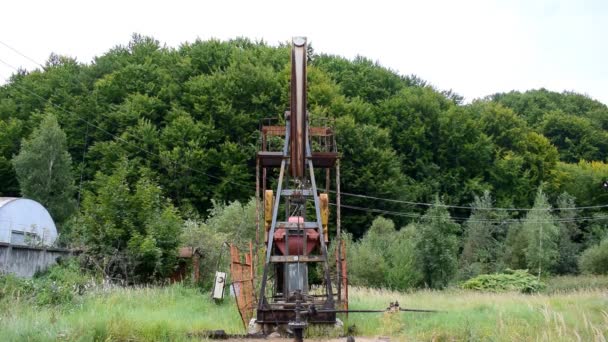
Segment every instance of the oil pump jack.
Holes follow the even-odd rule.
[[[292,41],[291,60],[291,91],[290,110],[285,113],[285,126],[262,126],[262,148],[257,155],[258,165],[264,169],[264,195],[265,259],[258,300],[256,322],[264,326],[287,325],[298,340],[307,324],[336,324],[336,301],[341,301],[343,296],[334,297],[328,257],[328,235],[329,197],[327,193],[319,193],[315,176],[315,169],[326,169],[325,186],[329,189],[329,169],[335,167],[339,157],[331,127],[310,127],[307,106],[307,38],[297,37]],[[322,264],[323,290],[312,293],[309,287],[309,273],[314,264]],[[279,174],[275,192],[266,189],[266,169],[279,168]],[[274,136],[284,136],[282,151],[268,151],[267,139]],[[316,152],[310,142],[314,136],[321,142],[315,144]]]
[[[307,104],[307,38],[297,37],[292,40],[291,61],[290,110],[284,114],[285,126],[261,125],[261,146],[256,159],[256,198],[260,200],[260,187],[263,193],[263,218],[265,251],[263,271],[257,301],[254,297],[254,262],[251,244],[243,262],[236,246],[231,245],[231,276],[237,304],[243,323],[247,325],[255,312],[255,324],[267,334],[276,327],[285,328],[293,334],[296,341],[303,341],[303,330],[310,324],[320,324],[331,325],[337,323],[337,313],[436,312],[431,310],[401,308],[398,302],[390,303],[389,308],[377,310],[348,310],[348,286],[344,243],[340,239],[340,164],[333,129],[327,125],[311,127]],[[336,253],[336,280],[335,293],[330,272],[328,251],[329,233],[329,198],[331,169],[335,170],[336,233],[334,243]],[[310,288],[309,275],[314,266],[322,265],[322,286],[319,290]],[[275,192],[267,188],[267,171],[279,169]],[[325,170],[325,192],[320,194],[315,177],[315,170]],[[257,216],[256,247],[261,237],[258,206]],[[282,149],[273,150],[271,140],[282,140]],[[260,183],[260,168],[263,174]]]

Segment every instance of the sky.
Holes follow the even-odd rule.
[[[274,45],[289,41],[292,36],[306,36],[316,52],[340,55],[351,59],[359,54],[403,75],[414,74],[441,90],[451,89],[464,97],[467,102],[498,92],[544,88],[555,91],[574,91],[608,104],[608,1],[600,0],[467,0],[449,1],[429,0],[407,1],[366,0],[334,1],[241,0],[189,1],[176,0],[154,1],[113,0],[43,1],[21,0],[4,2],[0,14],[0,59],[12,66],[31,70],[37,67],[34,61],[43,64],[51,53],[70,56],[85,64],[117,45],[126,45],[134,32],[151,36],[171,47],[198,39],[247,37]],[[4,82],[15,70],[0,62],[0,83]]]

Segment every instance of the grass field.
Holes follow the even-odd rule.
[[[351,314],[347,321],[347,325],[355,324],[358,335],[378,335],[395,336],[402,340],[447,341],[455,340],[474,341],[605,341],[608,334],[608,293],[604,290],[587,290],[547,295],[526,295],[515,293],[500,294],[457,291],[421,291],[408,294],[365,289],[352,289],[351,308],[383,307],[388,299],[398,300],[402,307],[437,309],[444,311],[440,313],[410,313],[371,315]]]
[[[455,290],[402,293],[380,290],[351,288],[351,309],[376,309],[386,307],[389,302],[398,300],[402,307],[435,309],[445,311],[439,313],[355,314],[343,318],[346,327],[354,325],[355,334],[361,336],[390,336],[393,341],[594,341],[605,341],[608,336],[608,293],[605,288],[593,288],[581,290],[554,290],[548,294],[527,295],[512,293],[495,294]],[[178,285],[161,288],[114,288],[110,290],[96,290],[76,299],[71,303],[58,306],[34,306],[30,302],[17,299],[2,302],[0,309],[0,336],[2,341],[129,341],[187,340],[204,330],[223,329],[231,333],[244,333],[238,313],[230,300],[218,305],[198,290]]]
[[[1,308],[0,319],[0,341],[129,341],[188,340],[188,335],[209,329],[223,329],[231,333],[243,332],[242,324],[234,303],[228,300],[219,305],[212,302],[208,295],[202,294],[199,290],[177,285],[161,288],[115,288],[109,291],[96,291],[75,300],[74,303],[58,306],[33,307],[27,302],[16,302]]]

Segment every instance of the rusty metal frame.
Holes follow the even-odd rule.
[[[249,321],[253,318],[255,309],[257,302],[255,295],[254,282],[253,251],[251,242],[249,245],[249,252],[245,254],[245,260],[243,261],[240,253],[238,247],[233,244],[230,245],[230,251],[231,259],[230,268],[233,290],[235,294],[236,303],[242,320],[245,327],[249,324]]]
[[[261,208],[265,208],[268,169],[279,168],[278,182],[272,205],[272,219],[264,218],[270,222],[267,233],[269,238],[265,244],[265,253],[257,307],[257,322],[263,324],[284,324],[296,321],[298,310],[294,307],[296,300],[302,308],[313,311],[305,316],[310,323],[328,324],[336,322],[336,301],[340,308],[344,308],[345,297],[342,293],[347,285],[345,272],[340,271],[346,266],[344,249],[341,241],[340,222],[340,188],[339,155],[336,147],[334,130],[326,125],[319,127],[310,127],[306,107],[306,84],[295,87],[293,81],[296,72],[292,67],[292,84],[291,111],[285,112],[284,126],[260,123],[260,146],[256,161],[256,250],[262,247]],[[283,272],[282,263],[308,263],[310,262],[322,262],[324,273],[324,295],[305,295],[294,301],[286,289],[282,287],[282,293],[277,297],[276,287]],[[340,256],[336,259],[338,272],[335,279],[330,275],[327,241],[321,220],[319,196],[314,169],[326,169],[325,180],[325,190],[328,194],[331,186],[331,168],[336,170],[337,205],[336,224],[337,228],[336,249]],[[289,246],[288,239],[291,234],[303,234],[308,229],[312,229],[319,233],[318,254],[290,255],[288,246],[285,255],[275,254],[274,232],[279,228],[287,230],[284,243]],[[278,222],[279,208],[284,202],[287,218],[290,203],[296,203],[298,196],[314,201],[314,216],[312,222],[298,224]],[[282,137],[282,151],[274,151],[270,149],[275,141],[271,137]],[[299,187],[290,188],[292,178],[298,184],[306,184],[302,191]],[[269,291],[269,282],[273,271],[275,287],[274,291]],[[304,60],[303,71],[299,79],[305,81],[306,73]],[[335,293],[331,283],[337,284],[338,293]],[[293,204],[295,208],[303,208],[297,204]],[[304,250],[306,250],[306,238],[304,240]],[[313,136],[315,144],[313,152]]]

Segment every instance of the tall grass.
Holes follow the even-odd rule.
[[[70,304],[59,306],[47,306],[39,307],[31,306],[29,302],[20,302],[4,303],[0,317],[1,341],[55,341],[59,340],[78,341],[132,341],[187,340],[189,335],[198,336],[203,330],[222,329],[229,333],[241,333],[243,328],[234,303],[229,300],[217,305],[206,295],[195,289],[175,285],[167,287],[114,288],[110,291],[95,291]]]
[[[353,326],[357,336],[390,336],[393,341],[605,341],[608,334],[608,291],[599,289],[590,289],[530,295],[515,293],[486,293],[454,289],[441,291],[419,291],[407,293],[360,288],[350,288],[350,309],[382,309],[395,299],[404,307],[442,310],[438,313],[383,313],[342,315],[346,329]],[[167,341],[200,340],[201,331],[223,329],[229,333],[244,333],[235,303],[229,299],[220,304],[213,303],[208,294],[179,284],[166,287],[104,288],[94,289],[68,303],[57,305],[38,305],[29,300],[12,297],[0,301],[0,341]],[[311,329],[310,334],[323,334],[322,330]]]
[[[602,290],[584,290],[554,295],[526,295],[518,293],[484,293],[460,290],[438,291],[421,291],[410,293],[401,293],[384,290],[376,290],[356,288],[350,290],[351,296],[350,307],[356,309],[385,307],[389,302],[398,300],[402,307],[434,309],[443,311],[438,313],[410,313],[404,312],[393,314],[351,314],[344,320],[347,326],[355,325],[356,334],[372,336],[382,335],[393,336],[401,340],[468,341],[605,341],[608,334],[608,293]]]
[[[566,276],[561,276],[553,277],[543,280],[546,286],[543,292],[551,294],[568,292],[578,290],[583,290],[602,289],[608,291],[608,275],[568,275]]]

